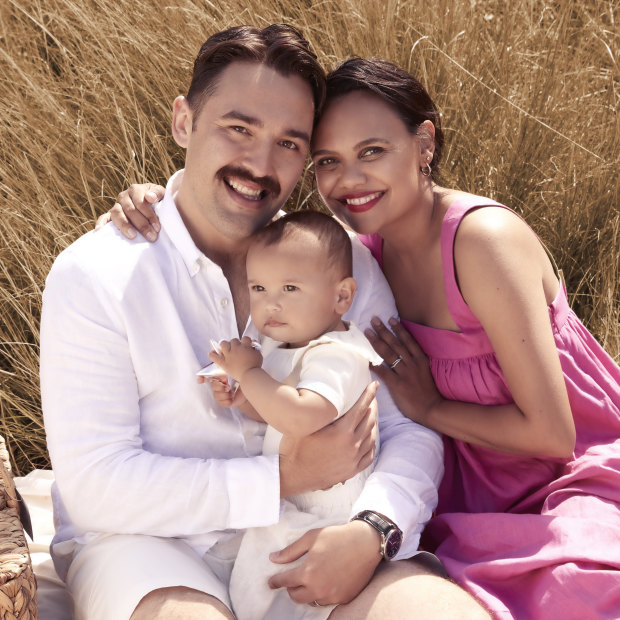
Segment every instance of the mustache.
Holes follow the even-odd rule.
[[[279,195],[281,191],[281,187],[277,180],[270,176],[256,177],[246,169],[238,166],[227,165],[223,167],[217,172],[216,177],[221,180],[225,180],[225,177],[235,177],[255,183],[274,195]]]

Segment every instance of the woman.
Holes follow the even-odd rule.
[[[391,331],[377,321],[368,337],[389,366],[377,369],[404,415],[446,435],[446,468],[437,514],[426,529],[425,545],[443,561],[452,577],[502,618],[620,618],[620,544],[620,370],[569,309],[563,285],[537,236],[513,211],[486,198],[441,187],[436,181],[443,140],[437,109],[417,80],[392,64],[377,60],[351,59],[328,75],[328,100],[313,137],[313,158],[320,195],[336,216],[358,232],[381,265],[395,295],[401,321],[392,321]]]

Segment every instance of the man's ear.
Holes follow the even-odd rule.
[[[193,117],[193,112],[187,100],[184,96],[179,96],[175,98],[173,105],[172,133],[175,140],[180,147],[187,148],[192,131]]]
[[[338,284],[337,291],[338,296],[335,309],[338,314],[342,316],[348,311],[353,301],[357,287],[355,279],[352,277],[346,277]]]

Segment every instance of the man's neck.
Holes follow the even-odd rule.
[[[241,336],[245,329],[249,315],[249,296],[245,263],[247,252],[251,239],[231,239],[221,234],[211,226],[206,219],[201,220],[198,226],[185,211],[180,203],[180,190],[174,197],[178,211],[189,233],[197,248],[209,259],[220,267],[229,284],[233,300],[238,331]]]

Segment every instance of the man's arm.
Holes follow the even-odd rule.
[[[164,455],[145,449],[140,406],[141,395],[134,365],[135,343],[130,344],[121,300],[104,289],[82,268],[80,255],[71,250],[58,259],[48,279],[44,297],[41,332],[41,373],[42,399],[49,451],[62,499],[74,524],[82,530],[148,534],[162,536],[187,536],[213,530],[271,524],[277,521],[279,514],[279,465],[277,457],[228,458],[188,458]],[[174,404],[179,394],[169,393],[170,425],[176,424]],[[196,424],[202,424],[201,415],[208,413],[199,409],[199,393],[196,386]],[[196,380],[189,374],[188,383]]]
[[[443,442],[438,434],[408,420],[398,410],[384,385],[378,389],[380,452],[374,471],[368,479],[360,496],[353,506],[351,517],[365,508],[384,515],[398,525],[404,534],[403,543],[397,559],[411,556],[417,549],[421,532],[437,504],[437,490],[443,474]],[[353,306],[345,318],[353,321],[363,330],[368,327],[373,314],[386,320],[397,313],[391,291],[376,261],[357,239],[353,239],[354,257],[354,276],[358,283],[358,290]]]

